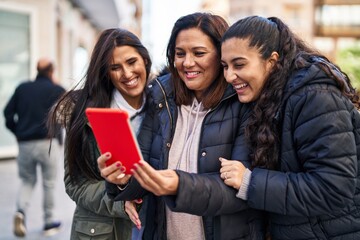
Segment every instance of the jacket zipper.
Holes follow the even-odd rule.
[[[212,109],[207,113],[206,114],[204,118],[203,123],[205,122],[206,118],[209,114],[210,113],[217,109],[222,102],[234,96],[235,95],[237,94],[235,93],[232,94],[225,98],[220,100],[220,102]],[[204,132],[203,131],[204,124],[202,124],[200,133]],[[200,156],[200,150],[199,148],[198,156]]]
[[[234,93],[223,99],[212,109],[205,115],[203,122],[204,123],[206,118],[208,115],[210,113],[217,109],[222,102],[236,95],[236,93]],[[205,230],[207,226],[206,225],[206,217],[204,216],[202,216],[202,221],[203,229],[205,237],[206,239],[206,232]],[[199,146],[198,154],[198,158],[201,157],[200,147]],[[203,133],[203,130],[204,124],[202,124],[200,133]],[[215,221],[213,216],[213,225],[215,225],[214,221]],[[199,168],[199,160],[198,162],[198,170]],[[200,144],[201,140],[199,143]]]

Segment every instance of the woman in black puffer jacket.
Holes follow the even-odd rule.
[[[252,111],[245,132],[251,148],[252,167],[244,166],[238,161],[222,160],[221,176],[226,184],[238,190],[237,196],[241,199],[246,200],[250,207],[269,212],[270,220],[270,230],[272,239],[292,240],[333,239],[360,239],[360,175],[359,170],[360,148],[360,128],[359,99],[346,74],[324,57],[308,47],[292,33],[286,25],[278,18],[265,18],[254,16],[238,20],[224,35],[222,45],[222,58],[225,78],[236,89],[240,102],[252,104]],[[242,160],[241,156],[232,159]]]

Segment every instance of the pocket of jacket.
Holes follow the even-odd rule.
[[[77,221],[76,224],[75,229],[77,237],[77,239],[84,240],[93,239],[100,240],[105,239],[103,240],[113,239],[113,226],[112,222],[107,223],[105,222],[80,221]]]

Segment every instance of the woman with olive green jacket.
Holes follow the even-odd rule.
[[[105,188],[105,180],[100,174],[97,164],[97,159],[100,154],[91,128],[85,113],[86,108],[103,108],[122,109],[128,112],[134,133],[138,130],[145,113],[143,110],[146,98],[144,90],[150,74],[152,64],[149,53],[136,35],[125,29],[117,28],[110,28],[104,30],[100,35],[94,47],[86,74],[80,83],[65,93],[53,108],[48,123],[49,127],[49,135],[53,136],[56,132],[56,126],[60,123],[66,131],[65,150],[65,176],[64,180],[66,191],[70,198],[76,202],[76,208],[74,214],[71,235],[71,239],[87,239],[128,240],[139,236],[141,232],[133,226],[125,212],[123,201],[115,202],[108,198]]]
[[[70,198],[76,202],[76,207],[73,220],[71,239],[91,239],[126,240],[137,237],[140,232],[133,226],[125,212],[123,202],[115,202],[107,197],[105,186],[105,180],[100,174],[97,164],[97,159],[100,154],[91,128],[85,113],[86,108],[103,108],[122,109],[128,112],[134,133],[138,130],[145,113],[143,110],[146,98],[144,90],[149,77],[152,63],[148,52],[136,35],[124,29],[118,28],[111,28],[103,31],[94,47],[86,74],[81,82],[63,95],[52,109],[49,124],[50,137],[55,134],[56,126],[60,123],[66,131],[65,150],[65,185],[66,191]]]
[[[74,213],[70,239],[92,239],[92,238],[108,240],[124,240],[131,239],[131,232],[132,224],[124,210],[124,201],[112,201],[107,195],[105,191],[105,180],[88,180],[87,178],[79,176],[77,182],[75,183],[71,181],[68,167],[68,164],[65,164],[65,174],[64,179],[66,191],[69,196],[76,204],[76,208]],[[86,126],[89,136],[88,143],[91,147],[91,158],[93,158],[95,163],[100,154],[90,127]],[[97,165],[94,165],[93,170],[98,171]]]

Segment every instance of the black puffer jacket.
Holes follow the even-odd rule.
[[[248,191],[248,204],[252,207],[270,212],[272,240],[280,239],[285,240],[308,239],[360,239],[360,185],[359,170],[360,148],[360,115],[351,102],[341,94],[334,80],[328,78],[323,71],[313,64],[311,67],[302,70],[293,75],[286,88],[285,99],[281,116],[282,125],[281,146],[281,154],[279,162],[279,171],[271,171],[257,168],[253,170]]]
[[[172,210],[190,213],[203,216],[206,239],[217,239],[221,240],[234,239],[264,239],[264,218],[263,213],[249,208],[245,202],[235,198],[236,191],[223,183],[219,176],[220,163],[218,159],[220,156],[231,159],[234,154],[240,154],[244,159],[248,159],[248,152],[243,138],[237,138],[243,129],[240,125],[240,116],[247,113],[245,107],[240,103],[234,90],[229,86],[220,104],[207,114],[203,122],[200,139],[198,162],[198,174],[194,174],[178,171],[180,181],[177,197],[157,197],[152,194],[148,195],[148,206],[146,226],[144,235],[144,239],[166,239],[166,224],[165,201]],[[166,169],[168,165],[168,155],[174,133],[177,116],[177,107],[174,100],[173,88],[168,74],[155,80],[149,87],[148,100],[149,108],[139,136],[139,143],[142,150],[144,159],[157,169]],[[109,184],[108,193],[117,200],[139,198],[144,194],[144,190],[140,190],[137,182],[133,178],[128,187],[120,193],[117,188]],[[208,204],[204,204],[201,199],[210,199]],[[231,197],[224,197],[224,193]]]

